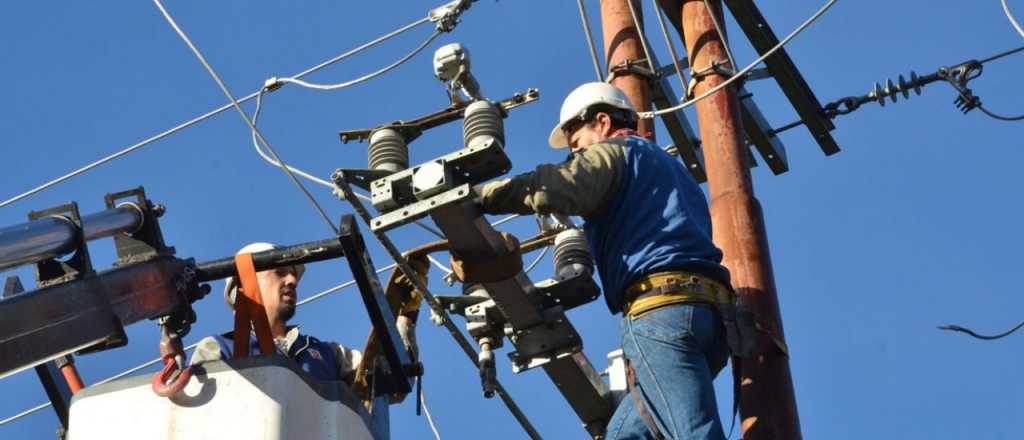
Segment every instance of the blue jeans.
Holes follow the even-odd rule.
[[[709,439],[725,439],[719,416],[712,381],[726,364],[729,352],[722,321],[711,305],[682,303],[656,309],[632,319],[625,316],[621,321],[622,345],[626,357],[631,363],[636,373],[637,387],[646,408],[663,435],[674,440]],[[632,439],[655,439],[638,412],[632,396],[627,395],[622,400],[609,423],[606,432],[607,440]]]

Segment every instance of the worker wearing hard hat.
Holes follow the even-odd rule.
[[[265,309],[274,343],[279,353],[285,355],[296,362],[300,368],[318,380],[343,381],[349,382],[362,355],[358,351],[333,342],[325,342],[311,336],[302,334],[298,326],[289,326],[288,322],[295,314],[298,298],[297,287],[306,267],[301,264],[281,267],[256,273],[262,300]],[[232,357],[233,343],[233,333],[228,333],[207,337],[200,341],[191,360],[193,364],[205,361],[226,359]],[[233,310],[241,286],[234,276],[225,281],[224,299]],[[254,253],[275,249],[275,245],[268,243],[252,243],[240,249],[238,253]],[[261,354],[254,334],[250,336],[250,355]]]
[[[538,166],[535,171],[481,186],[480,202],[485,213],[553,213],[581,216],[585,221],[584,229],[598,268],[606,303],[612,313],[622,312],[622,345],[630,367],[631,397],[624,398],[607,426],[606,439],[634,438],[723,439],[712,381],[727,362],[730,351],[722,316],[715,304],[734,303],[729,273],[720,263],[723,253],[713,244],[708,204],[700,187],[678,161],[636,132],[637,113],[620,90],[606,83],[587,83],[574,90],[562,103],[560,119],[548,137],[552,148],[569,148],[573,154],[564,164]]]

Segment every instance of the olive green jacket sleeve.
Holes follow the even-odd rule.
[[[487,214],[502,214],[509,213],[528,214],[532,213],[574,215],[587,218],[602,212],[606,204],[617,192],[625,164],[625,147],[616,143],[607,142],[592,145],[574,156],[570,161],[557,165],[539,165],[535,171],[485,184],[479,189],[482,208]]]

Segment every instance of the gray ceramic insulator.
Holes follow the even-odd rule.
[[[571,229],[562,232],[556,235],[554,243],[554,252],[553,257],[556,275],[560,278],[570,278],[584,270],[588,275],[592,273],[594,265],[594,260],[585,236],[582,231],[575,229]]]
[[[503,120],[498,109],[492,102],[481,100],[472,103],[465,109],[464,116],[464,141],[466,146],[470,146],[474,139],[488,137],[495,139],[503,149],[505,143]]]
[[[408,146],[404,138],[396,130],[390,129],[382,129],[373,132],[370,137],[369,141],[368,156],[368,164],[370,169],[397,172],[408,168],[409,160]]]

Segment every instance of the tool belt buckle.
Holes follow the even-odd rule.
[[[681,287],[687,292],[697,294],[704,293],[704,287],[699,277],[695,276],[690,276],[687,280],[681,283]]]

